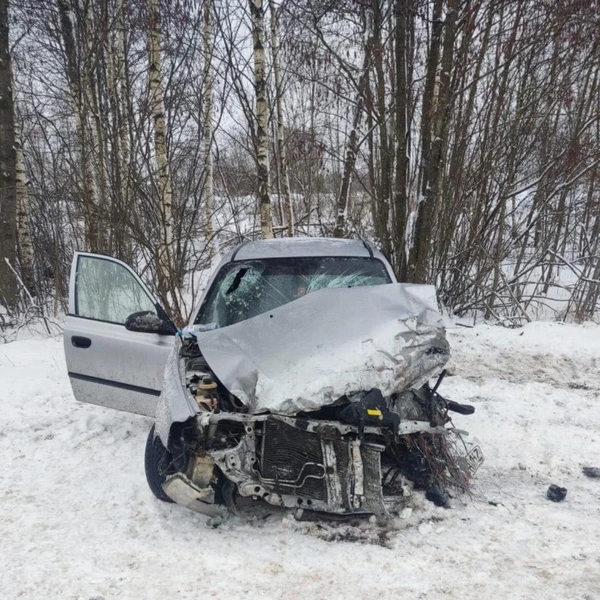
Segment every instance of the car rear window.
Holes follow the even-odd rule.
[[[217,275],[195,320],[195,324],[204,325],[208,328],[223,327],[248,319],[293,301],[318,289],[380,285],[392,282],[383,262],[373,258],[333,257],[312,257],[237,261],[226,264]]]

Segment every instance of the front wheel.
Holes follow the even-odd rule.
[[[164,491],[162,486],[166,479],[166,475],[172,460],[171,455],[161,442],[160,438],[155,433],[155,426],[152,426],[148,436],[145,451],[145,471],[148,484],[155,497],[162,501],[173,503],[173,501]]]

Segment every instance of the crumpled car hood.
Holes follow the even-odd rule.
[[[311,411],[332,404],[342,397],[377,388],[386,396],[421,385],[435,374],[449,359],[449,351],[442,316],[438,313],[433,286],[409,284],[389,284],[378,286],[319,290],[269,312],[224,328],[196,333],[201,352],[215,374],[227,389],[249,407],[251,413],[271,412],[291,416],[301,411]]]

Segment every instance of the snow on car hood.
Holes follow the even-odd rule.
[[[442,316],[438,313],[433,286],[406,284],[387,284],[376,286],[319,290],[259,316],[219,329],[196,333],[199,347],[210,367],[226,388],[248,406],[251,413],[271,412],[287,415],[314,410],[333,403],[342,396],[377,388],[386,396],[407,389],[420,386],[447,362],[449,353]]]

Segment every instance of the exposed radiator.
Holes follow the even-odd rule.
[[[315,434],[297,429],[283,422],[274,419],[270,419],[265,422],[263,436],[261,458],[261,479],[263,484],[279,494],[288,494],[305,497],[327,502],[327,494],[326,471],[320,439]]]
[[[295,427],[276,418],[269,418],[264,424],[260,457],[260,482],[266,489],[283,496],[292,496],[287,500],[295,503],[294,497],[298,498],[298,506],[304,498],[313,509],[347,513],[358,512],[385,513],[381,485],[380,452],[364,446],[357,440],[332,439],[331,435],[321,438],[318,434]]]

